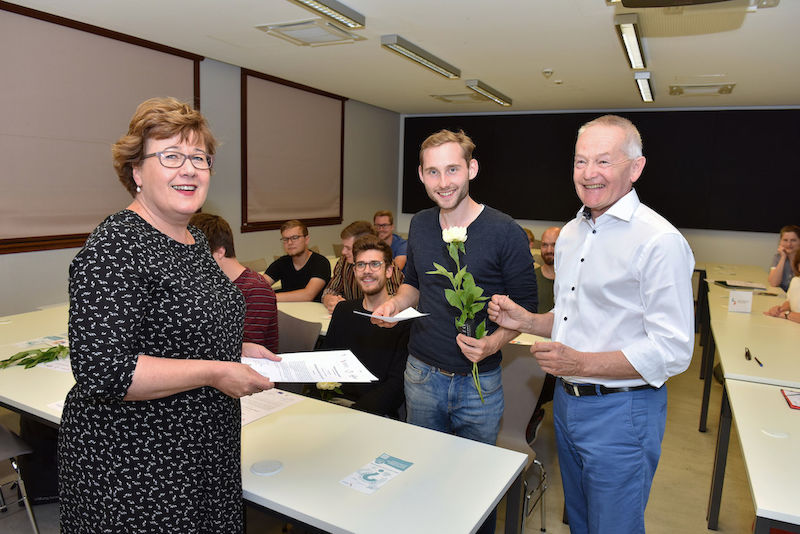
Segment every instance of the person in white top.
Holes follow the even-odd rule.
[[[494,295],[489,306],[489,317],[502,327],[552,338],[550,342],[537,342],[530,349],[544,371],[559,377],[554,402],[554,419],[567,514],[572,533],[645,533],[644,512],[658,459],[666,420],[666,379],[687,370],[694,346],[693,294],[690,282],[695,260],[686,240],[668,221],[640,202],[633,186],[645,167],[640,134],[631,121],[609,114],[585,124],[578,132],[574,163],[574,186],[583,206],[560,233],[555,250],[555,307],[550,313],[530,314],[503,295]]]
[[[800,249],[797,249],[791,258],[791,267],[794,275],[789,284],[787,294],[787,300],[777,307],[776,305],[763,313],[767,316],[778,317],[800,323]]]

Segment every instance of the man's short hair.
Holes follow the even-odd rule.
[[[578,133],[578,137],[591,126],[606,126],[622,128],[626,135],[625,141],[622,147],[622,151],[631,159],[643,156],[642,147],[643,147],[640,133],[634,124],[629,120],[623,117],[615,115],[604,115],[586,123],[579,128]]]
[[[289,229],[297,227],[300,228],[303,236],[308,236],[308,229],[306,225],[302,221],[294,219],[295,220],[289,220],[282,224],[280,228],[280,232],[281,234],[285,231]]]
[[[373,217],[374,222],[376,218],[381,217],[388,217],[390,221],[390,225],[394,223],[392,211],[386,210],[380,210],[375,213]]]
[[[795,234],[799,239],[800,237],[800,226],[794,225],[787,225],[783,227],[782,227],[780,231],[780,237],[783,237],[784,233],[789,232],[795,233]]]
[[[367,221],[359,220],[361,221],[356,221],[350,224],[341,231],[340,235],[341,239],[347,239],[353,237],[357,238],[363,235],[368,235],[366,234],[377,236],[377,234],[372,224]]]
[[[220,216],[206,213],[196,213],[190,219],[189,223],[195,226],[205,234],[212,252],[224,246],[225,250],[225,258],[231,258],[235,257],[235,251],[232,231],[230,226],[225,219]]]
[[[443,145],[450,142],[458,143],[461,148],[463,156],[468,164],[472,158],[472,153],[475,148],[475,144],[467,134],[462,130],[455,132],[444,129],[431,135],[422,142],[419,154],[419,159],[420,165],[423,165],[423,155],[425,150]]]
[[[369,250],[376,250],[382,253],[385,263],[384,267],[387,267],[391,265],[393,259],[391,247],[376,236],[367,234],[357,238],[353,245],[352,253],[354,261],[356,261],[359,254]]]

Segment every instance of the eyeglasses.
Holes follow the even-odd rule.
[[[595,166],[601,169],[605,169],[628,162],[632,160],[631,158],[616,162],[612,162],[603,159],[594,161]],[[573,165],[575,169],[584,169],[588,167],[590,162],[586,159],[582,158],[575,158]]]
[[[280,241],[284,243],[291,242],[293,243],[302,238],[306,236],[303,235],[292,235],[294,236],[282,237],[281,236]]]
[[[195,169],[202,170],[209,170],[213,164],[213,156],[205,153],[197,153],[188,155],[175,151],[164,151],[144,155],[142,159],[158,156],[161,165],[167,168],[179,168],[183,166],[187,157]]]
[[[384,223],[380,224],[375,224],[373,225],[377,228],[388,228],[392,226],[392,224],[390,223]]]
[[[361,261],[355,262],[355,270],[360,271],[364,271],[368,265],[371,271],[373,270],[377,270],[385,263],[382,261],[373,260],[375,261],[365,262]]]

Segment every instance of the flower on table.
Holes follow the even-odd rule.
[[[341,395],[343,392],[341,388],[341,383],[335,382],[317,382],[316,386],[319,392],[320,397],[323,401],[327,401],[331,399],[334,393]]]

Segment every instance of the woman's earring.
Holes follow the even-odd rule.
[[[139,193],[141,192],[141,186],[137,185],[136,188],[136,192]]]

